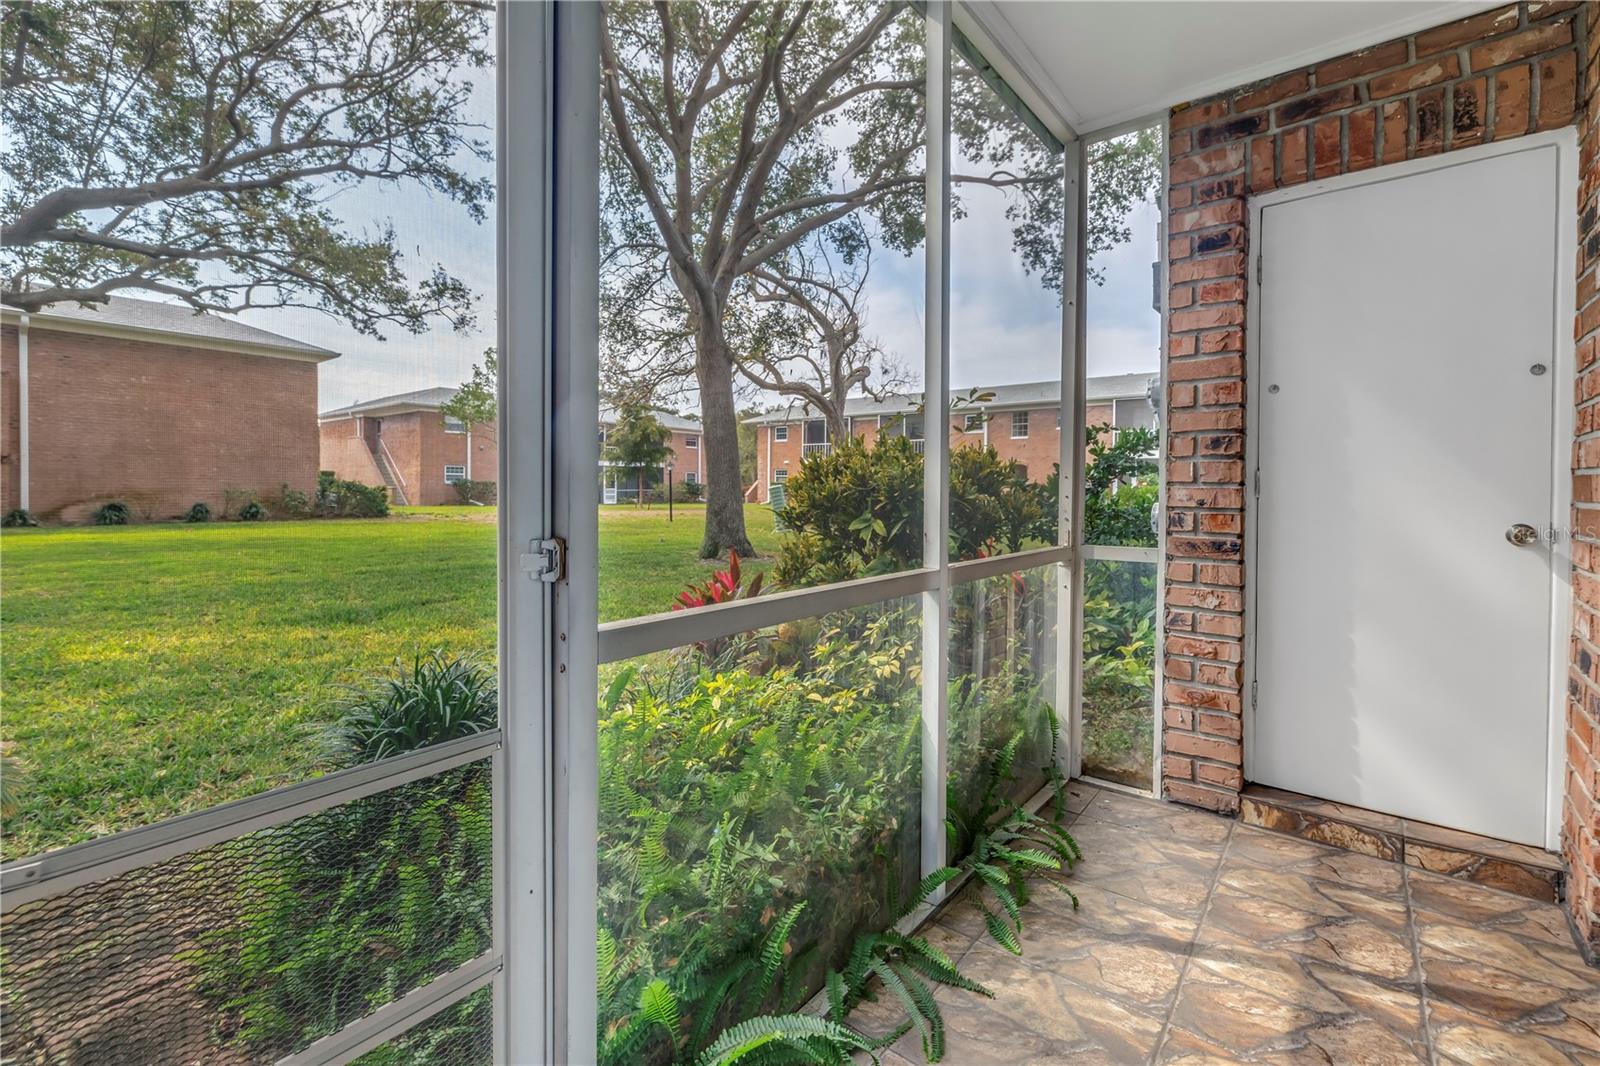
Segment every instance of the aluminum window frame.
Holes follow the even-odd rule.
[[[556,650],[552,757],[562,765],[554,776],[550,972],[558,987],[552,998],[550,1060],[593,1061],[597,995],[592,931],[597,907],[598,775],[597,669],[600,665],[796,620],[914,595],[922,602],[922,873],[947,863],[945,831],[948,635],[953,587],[1040,566],[1054,568],[1057,622],[1056,704],[1075,722],[1079,664],[1078,543],[1083,450],[1062,434],[1058,543],[1008,555],[960,562],[948,558],[948,480],[952,413],[949,399],[951,66],[958,45],[953,3],[936,0],[913,7],[925,21],[927,58],[924,428],[942,420],[946,431],[924,437],[924,566],[900,573],[776,593],[750,600],[599,624],[596,556],[598,491],[593,471],[598,455],[592,432],[576,432],[598,410],[598,149],[601,119],[595,83],[599,60],[600,6],[555,4],[555,201],[561,204],[551,260],[556,422],[552,448],[557,532],[571,547],[566,575],[554,585]],[[1061,356],[1062,403],[1078,408],[1083,389],[1083,205],[1080,142],[1069,137],[1062,156],[1067,211],[1061,236],[1064,254]],[[1058,758],[1064,771],[1075,767],[1076,747],[1070,735]],[[787,424],[773,424],[769,444],[793,442]],[[524,1044],[514,1039],[505,1046],[511,1061],[525,1061]],[[974,432],[987,426],[988,412],[972,415]],[[789,471],[777,469],[769,479],[780,484]]]

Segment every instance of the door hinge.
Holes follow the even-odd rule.
[[[1258,252],[1256,259],[1256,281],[1259,288],[1263,283],[1263,258],[1262,254]]]
[[[1256,709],[1257,701],[1257,682],[1252,680],[1250,691],[1250,703],[1252,711]]]
[[[551,584],[557,582],[565,578],[566,564],[566,543],[561,537],[529,542],[529,551],[520,556],[520,568],[529,573],[532,577]]]
[[[1256,468],[1253,473],[1253,492],[1254,496],[1259,497],[1261,493],[1261,476],[1260,469]]]

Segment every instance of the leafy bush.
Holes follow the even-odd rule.
[[[264,833],[259,846],[283,852],[259,858],[258,866],[274,876],[238,885],[236,918],[203,939],[193,956],[201,971],[201,990],[233,1018],[233,1039],[269,1058],[326,1035],[438,974],[478,957],[490,945],[492,908],[490,779],[488,762],[480,760],[363,800],[338,805],[295,824],[297,831]],[[337,766],[370,762],[490,728],[496,715],[495,675],[488,665],[435,652],[417,655],[409,667],[350,696],[326,739]],[[458,1010],[458,1033],[476,1032],[488,1003],[479,996]],[[438,1047],[436,1062],[451,1062],[448,1039]]]
[[[492,481],[462,479],[453,483],[453,488],[462,504],[491,505],[497,503],[497,483]]]
[[[265,508],[259,501],[251,500],[243,505],[238,512],[238,520],[244,522],[264,521],[267,517],[267,512]]]
[[[0,527],[9,528],[38,527],[38,522],[31,512],[26,509],[18,507],[7,511],[4,516],[0,518]]]
[[[383,486],[370,486],[357,482],[338,479],[329,471],[319,472],[318,486],[314,503],[315,514],[326,517],[383,517],[389,514],[388,489]]]
[[[285,517],[300,518],[309,517],[312,513],[311,499],[305,492],[292,488],[286,483],[281,485],[276,497],[272,502],[272,507],[275,512]]]
[[[1148,773],[1153,754],[1152,700],[1155,675],[1154,653],[1157,639],[1153,618],[1156,599],[1156,568],[1149,564],[1096,561],[1085,567],[1083,618],[1083,674],[1084,760],[1101,776],[1136,781]]]
[[[839,442],[830,452],[809,457],[786,483],[785,504],[778,517],[791,532],[784,540],[772,575],[781,586],[792,587],[833,582],[865,575],[901,571],[921,564],[922,545],[923,458],[905,437],[880,436],[870,448],[859,437]],[[992,446],[953,448],[950,468],[951,558],[966,559],[1017,551],[1037,539],[1047,514],[1053,517],[1056,507],[1044,484],[1031,483],[1021,467],[1002,458]]]
[[[184,513],[184,521],[190,523],[203,523],[211,520],[211,511],[208,505],[204,501],[195,503]]]
[[[92,520],[94,524],[105,526],[129,524],[131,517],[131,511],[127,504],[120,501],[111,501],[102,505],[93,512]]]
[[[680,493],[683,500],[694,502],[701,500],[704,495],[704,484],[697,481],[693,482],[685,481],[676,485],[674,489],[675,493]]]
[[[375,761],[448,740],[469,736],[496,726],[498,704],[497,677],[492,667],[472,657],[447,657],[441,650],[416,655],[408,667],[398,662],[395,676],[373,678],[366,686],[353,690],[342,702],[336,722],[324,730],[324,747],[346,764]]]

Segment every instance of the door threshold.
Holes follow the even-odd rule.
[[[1240,820],[1246,824],[1406,865],[1542,901],[1561,902],[1566,868],[1558,856],[1528,845],[1499,840],[1262,785],[1247,785],[1241,796]]]

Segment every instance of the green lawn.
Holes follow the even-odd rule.
[[[8,530],[0,538],[0,680],[5,704],[0,736],[19,771],[8,783],[17,798],[0,851],[12,858],[247,795],[313,774],[322,766],[315,727],[328,721],[343,690],[422,648],[493,655],[495,627],[495,529],[492,508],[404,508],[392,519]],[[668,609],[678,589],[716,568],[697,559],[704,509],[683,506],[669,525],[665,507],[601,509],[601,618],[607,620]],[[751,536],[763,553],[775,548],[770,511],[747,508]]]

